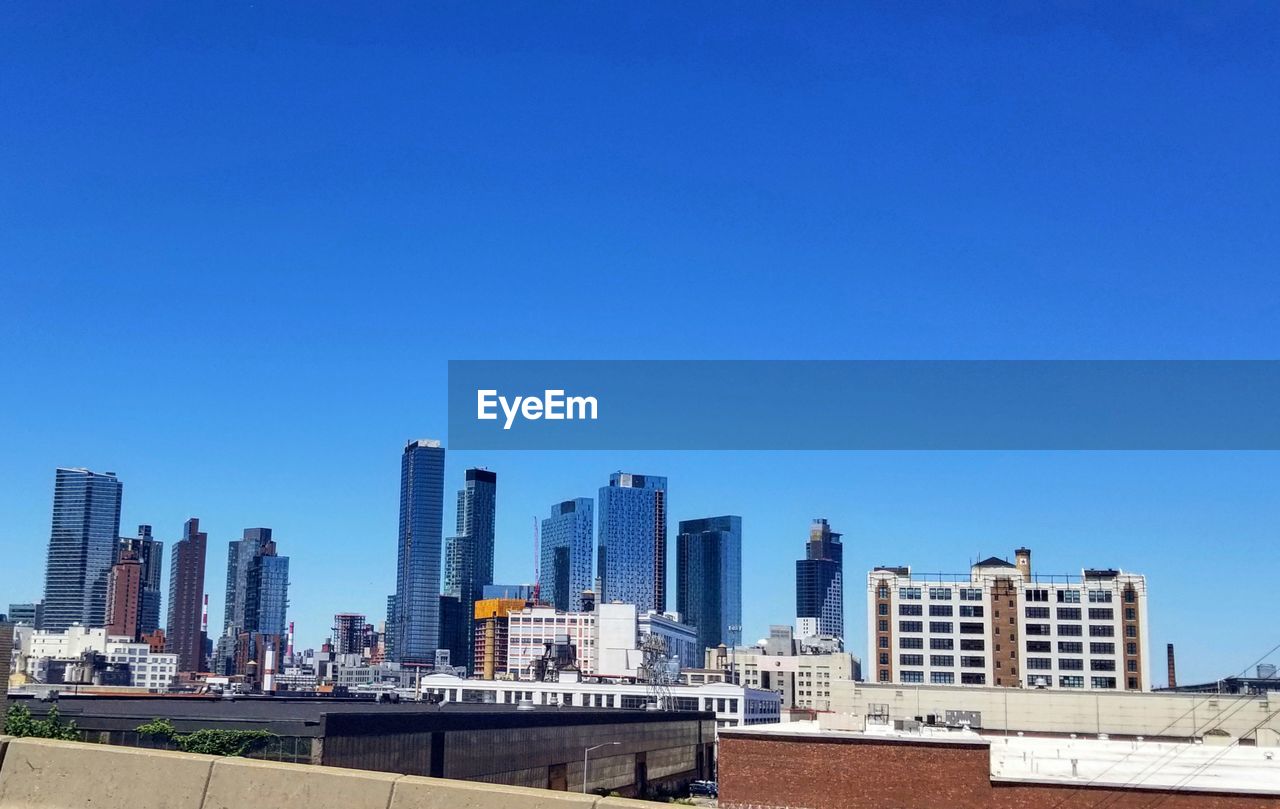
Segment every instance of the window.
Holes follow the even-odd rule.
[[[903,683],[913,683],[918,684],[924,682],[923,671],[902,671],[900,674],[900,681]]]
[[[1125,637],[1130,638],[1137,638],[1137,629],[1134,625],[1129,625],[1125,627]]]
[[[1132,621],[1136,620],[1136,610],[1130,607],[1126,607],[1124,611],[1124,619],[1127,621]]]
[[[1130,642],[1126,644],[1126,654],[1131,655],[1135,655],[1138,653],[1137,648],[1137,643]]]
[[[961,667],[972,668],[985,668],[985,657],[981,656],[960,656],[960,663]]]
[[[887,585],[882,582],[877,586],[876,595],[877,599],[889,599],[889,589]]]
[[[1083,651],[1083,643],[1070,641],[1058,641],[1058,650],[1059,654],[1081,654]]]
[[[889,682],[890,680],[889,671],[886,669],[880,669],[878,678],[880,682]],[[903,672],[904,682],[906,681],[905,679],[907,672]]]
[[[986,680],[984,673],[965,672],[961,674],[961,683],[969,685],[986,685]]]
[[[889,638],[886,636],[880,636],[878,639],[878,647],[882,649],[889,647]]]
[[[1051,634],[1051,629],[1049,624],[1027,624],[1025,628],[1025,633],[1028,635],[1036,635],[1047,636]]]
[[[907,666],[923,666],[923,655],[919,654],[901,654],[899,659],[900,665]]]
[[[1138,690],[1138,678],[1134,677],[1129,677],[1127,681],[1128,689],[1133,690]]]
[[[1075,675],[1064,675],[1059,677],[1059,687],[1066,688],[1084,688],[1084,680],[1083,676]]]
[[[1115,644],[1107,642],[1090,642],[1090,653],[1096,655],[1110,655],[1115,653]]]
[[[1090,620],[1114,620],[1114,611],[1110,608],[1090,608],[1088,612]]]
[[[961,588],[959,591],[959,598],[963,601],[979,601],[983,600],[981,588]]]
[[[929,631],[932,633],[953,633],[953,623],[946,621],[931,621],[929,625]]]
[[[1052,670],[1052,658],[1028,657],[1026,661],[1026,668],[1029,670]]]
[[[879,615],[883,616],[887,616],[889,613],[889,604],[881,602],[877,606],[877,611]]]
[[[930,677],[930,682],[933,684],[955,684],[954,673],[950,672],[931,672]]]
[[[951,617],[953,614],[953,607],[949,604],[941,605],[935,604],[931,604],[929,610],[930,617]]]
[[[952,589],[948,587],[931,587],[929,590],[929,598],[932,600],[943,600],[948,601],[952,600]]]
[[[889,629],[889,624],[888,620],[882,619],[878,621],[878,631],[883,632],[887,632]]]
[[[1136,590],[1131,587],[1127,587],[1124,592],[1124,603],[1136,603]]]
[[[1072,637],[1081,637],[1083,632],[1081,625],[1075,624],[1060,624],[1057,631],[1059,636]]]
[[[954,656],[950,655],[930,655],[930,665],[937,667],[950,667],[954,666]]]
[[[959,617],[984,617],[984,607],[980,605],[961,605],[959,608]]]
[[[1096,676],[1091,678],[1091,687],[1097,689],[1114,689],[1116,686],[1116,679],[1113,677],[1106,677]]]
[[[1047,607],[1025,607],[1025,617],[1029,619],[1041,619],[1046,620],[1050,618],[1050,609]]]
[[[899,628],[901,632],[923,632],[923,623],[920,621],[899,621]]]
[[[899,587],[899,598],[903,600],[921,600],[921,587]]]
[[[1026,600],[1030,602],[1048,602],[1048,590],[1042,589],[1030,589],[1026,591]]]
[[[1050,641],[1027,641],[1026,646],[1026,651],[1029,653],[1050,653],[1052,645]]]
[[[1112,603],[1112,599],[1113,593],[1109,590],[1088,590],[1088,599],[1089,603]]]
[[[1077,604],[1081,602],[1080,591],[1076,590],[1059,590],[1057,593],[1057,601],[1060,603]]]
[[[984,633],[983,623],[960,622],[960,634],[976,634],[980,635]]]
[[[1090,671],[1115,671],[1115,661],[1110,659],[1094,659],[1090,661]]]
[[[1126,662],[1126,671],[1133,673],[1137,672],[1137,660],[1131,659]]]
[[[1082,671],[1084,667],[1082,658],[1060,658],[1058,662],[1058,668],[1065,671]]]
[[[1059,607],[1057,610],[1057,616],[1058,620],[1070,620],[1077,621],[1082,619],[1082,610],[1078,607]]]
[[[985,651],[985,641],[982,639],[974,639],[962,638],[960,642],[960,649],[963,651]]]
[[[1114,637],[1114,627],[1110,625],[1091,625],[1089,628],[1089,633],[1090,637]]]
[[[889,665],[889,655],[886,651],[879,654],[879,665]]]
[[[923,637],[901,637],[899,640],[899,645],[901,649],[923,649]]]
[[[923,613],[923,609],[921,604],[899,604],[899,615],[904,616],[921,616]]]
[[[930,638],[930,649],[935,650],[950,650],[954,649],[954,639],[949,637],[945,638]]]

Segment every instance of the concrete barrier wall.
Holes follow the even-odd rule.
[[[649,802],[499,785],[296,764],[289,764],[82,743],[0,737],[0,809],[111,809],[242,809],[246,807],[304,806],[310,809],[531,809],[637,809],[654,806]]]

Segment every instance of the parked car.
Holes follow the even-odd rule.
[[[689,786],[689,791],[690,797],[718,797],[718,787],[716,782],[712,781],[699,780],[691,782]]]

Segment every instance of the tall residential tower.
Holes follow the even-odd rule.
[[[204,634],[202,630],[202,608],[204,593],[207,534],[199,530],[199,519],[192,517],[185,523],[182,539],[175,543],[171,554],[166,636],[166,651],[178,654],[178,670],[183,673],[204,670]]]
[[[162,586],[162,570],[164,543],[152,537],[152,529],[150,525],[139,525],[137,537],[120,537],[117,548],[117,561],[123,559],[126,553],[131,553],[141,566],[141,582],[142,588],[138,619],[138,630],[140,635],[150,634],[160,627],[160,617]]]
[[[97,627],[105,624],[108,580],[110,569],[116,557],[122,493],[122,485],[113,472],[99,473],[80,468],[58,468],[56,472],[51,534],[46,569],[43,628],[55,632],[64,631],[74,623]]]
[[[598,491],[599,545],[598,574],[602,581],[601,603],[619,601],[636,605],[639,614],[652,610],[660,613],[666,611],[667,478],[617,472],[610,476],[609,484]]]
[[[724,644],[731,649],[741,645],[742,602],[741,583],[741,518],[736,515],[680,521],[677,542],[677,609],[684,623],[696,627],[700,655],[706,649]]]
[[[445,450],[437,440],[410,440],[402,453],[399,527],[397,551],[397,583],[392,626],[387,629],[394,641],[394,661],[403,663],[433,665],[439,641],[441,559]]]
[[[831,531],[826,519],[815,519],[811,525],[805,558],[796,562],[797,633],[802,637],[826,636],[844,640],[843,576],[843,560],[841,534]]]
[[[540,595],[544,602],[562,611],[577,612],[583,610],[582,593],[592,587],[593,501],[589,498],[578,498],[558,503],[551,508],[551,517],[541,520],[539,571]]]

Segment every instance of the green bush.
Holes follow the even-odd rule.
[[[179,734],[169,720],[157,718],[136,728],[137,732],[144,735],[160,736],[171,741],[181,750],[186,752],[220,756],[243,756],[277,735],[265,730],[237,730],[203,729],[187,734]]]
[[[9,709],[5,718],[4,733],[10,736],[54,739],[68,741],[81,741],[80,732],[73,720],[62,724],[56,705],[50,707],[45,719],[35,719],[26,705],[14,704]]]

